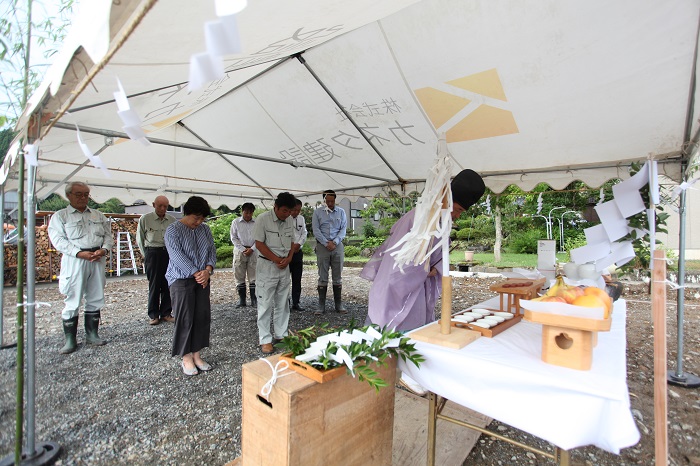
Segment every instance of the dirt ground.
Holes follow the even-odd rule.
[[[62,342],[60,315],[62,303],[55,284],[37,287],[36,301],[51,304],[37,310],[37,371],[40,387],[37,402],[38,438],[56,441],[65,447],[58,464],[121,464],[128,459],[131,464],[223,464],[240,455],[240,365],[260,357],[253,309],[235,310],[233,278],[229,270],[215,273],[212,291],[213,314],[211,360],[217,370],[184,383],[178,366],[168,354],[172,331],[167,325],[151,327],[146,324],[145,297],[147,283],[143,277],[108,281],[106,291],[107,301],[101,332],[111,343],[99,348],[82,348],[68,357],[57,354]],[[614,456],[592,446],[574,449],[571,463],[601,466],[655,465],[654,423],[653,332],[650,297],[644,283],[626,283],[622,297],[627,301],[627,372],[632,411],[642,437],[639,443]],[[668,387],[668,446],[671,465],[700,465],[700,388]],[[14,424],[15,350],[0,351],[0,458],[12,451]],[[550,460],[483,435],[463,465],[490,465],[553,464]],[[688,288],[685,293],[683,369],[690,374],[700,375],[700,288]],[[326,314],[333,325],[346,325],[350,319],[365,320],[369,283],[358,277],[359,269],[347,267],[344,273],[343,295],[350,311],[349,315]],[[453,310],[462,309],[493,297],[488,285],[503,279],[498,277],[465,277],[453,279]],[[308,311],[291,315],[290,329],[302,329],[316,322],[311,310],[315,304],[315,270],[304,270],[302,305]],[[672,372],[677,368],[676,297],[669,287],[667,310],[668,369]],[[12,289],[4,290],[4,342],[15,341],[16,311]],[[523,432],[495,421],[488,428],[524,443],[544,449],[552,447]],[[189,400],[205,392],[210,403],[205,407]],[[66,400],[80,402],[80,410]],[[183,443],[180,438],[190,439],[191,444]]]

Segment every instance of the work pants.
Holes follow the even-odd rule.
[[[257,309],[258,313],[257,321],[259,333],[259,344],[272,343],[273,336],[270,332],[271,319],[273,322],[274,338],[282,338],[287,336],[290,311],[289,304],[290,273],[288,268],[280,269],[271,261],[258,257],[257,266],[257,274],[256,293],[258,301]]]
[[[151,248],[147,247],[145,253],[145,265],[147,278],[149,283],[148,300],[148,316],[152,319],[158,319],[172,314],[172,306],[168,284],[165,276],[167,269],[169,260],[169,256],[166,248]]]
[[[242,251],[234,248],[234,259],[233,263],[234,273],[234,278],[237,286],[241,285],[245,285],[246,276],[247,274],[249,285],[256,285],[256,265],[258,257],[258,251],[253,251],[251,255],[245,256]]]
[[[319,276],[318,281],[318,286],[327,286],[329,279],[329,268],[332,273],[332,282],[334,286],[342,284],[342,273],[344,262],[344,246],[342,242],[337,245],[335,250],[330,251],[322,244],[318,242],[316,244],[316,251],[318,271]]]
[[[62,319],[67,320],[78,316],[82,298],[85,295],[85,312],[93,312],[101,310],[104,306],[105,301],[104,294],[104,289],[106,281],[105,269],[106,259],[104,258],[93,262],[63,254],[61,262],[61,268],[59,280],[59,292],[65,296],[64,302],[65,306],[62,312]]]
[[[301,282],[303,270],[303,252],[300,250],[293,255],[292,260],[289,266],[291,277],[292,289],[291,293],[292,297],[292,304],[297,305],[299,304],[301,292]]]

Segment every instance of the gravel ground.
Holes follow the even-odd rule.
[[[78,332],[79,349],[69,356],[57,353],[63,342],[60,314],[63,306],[56,284],[37,286],[36,300],[50,303],[52,307],[39,307],[36,318],[36,442],[57,442],[63,449],[57,464],[68,465],[116,464],[221,465],[241,455],[241,365],[262,356],[257,343],[256,314],[252,308],[235,309],[233,279],[231,271],[217,271],[212,280],[212,329],[211,348],[203,351],[203,356],[215,369],[188,379],[181,373],[178,359],[169,357],[173,324],[147,325],[146,308],[147,281],[140,277],[108,280],[100,335],[110,341],[103,347],[85,347],[82,323]],[[643,438],[639,444],[615,456],[590,446],[573,451],[573,463],[609,466],[624,464],[654,464],[651,304],[643,286],[627,286],[624,296],[628,301],[628,377],[633,411]],[[700,423],[700,397],[697,389],[669,388],[669,426],[670,464],[700,464],[700,445],[697,434]],[[303,281],[302,312],[291,313],[290,330],[308,327],[317,321],[346,326],[352,318],[364,322],[369,284],[358,277],[359,269],[345,268],[343,293],[349,312],[346,316],[330,312],[318,320],[312,314],[316,276],[315,267],[306,267]],[[13,455],[16,405],[16,349],[0,350],[0,456]],[[552,464],[546,459],[483,436],[464,464],[492,465]],[[700,310],[697,294],[687,293],[684,370],[700,375]],[[494,295],[487,288],[497,278],[456,278],[453,286],[455,311],[482,301]],[[5,293],[5,343],[15,341],[16,316],[7,314],[15,309],[15,291],[8,289]],[[546,447],[545,443],[495,420],[490,428],[525,443]],[[669,364],[675,368],[675,307],[669,304]]]

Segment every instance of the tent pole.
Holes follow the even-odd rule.
[[[0,187],[0,212],[2,212],[3,232],[2,238],[0,238],[0,245],[2,246],[0,256],[0,331],[0,349],[15,347],[17,343],[4,344],[4,287],[5,283],[4,278],[5,263],[4,258],[4,233],[5,215],[4,206],[5,208],[4,199],[5,187],[3,183]]]
[[[675,372],[668,371],[667,379],[669,384],[690,388],[700,387],[700,377],[683,371],[684,319],[685,249],[686,225],[686,192],[682,189],[679,199],[679,247],[678,270],[677,311],[677,364]],[[697,85],[697,70],[696,65],[698,58],[698,44],[700,40],[700,17],[696,31],[696,45],[694,50],[692,71],[689,89],[688,105],[684,138],[688,143],[682,152],[681,167],[681,181],[686,181],[688,163],[692,161],[697,151],[700,140],[700,128],[691,136],[691,132],[695,121],[693,117],[695,102],[694,97]]]
[[[678,271],[677,310],[677,360],[675,372],[668,371],[668,382],[673,385],[681,386],[689,388],[695,388],[700,387],[700,377],[683,371],[684,333],[684,303],[685,265],[686,209],[686,193],[684,189],[680,194],[679,201],[679,248]]]

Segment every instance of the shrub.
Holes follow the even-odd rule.
[[[384,237],[371,237],[369,238],[365,238],[362,242],[360,247],[361,249],[370,248],[375,248],[379,246],[384,242],[386,238]]]
[[[305,255],[309,255],[314,253],[313,248],[313,244],[315,241],[313,237],[309,239],[314,240],[313,242],[308,240],[303,244],[301,249],[304,254]]]
[[[344,248],[344,251],[345,257],[352,257],[359,256],[361,251],[359,247],[353,246],[348,246]]]
[[[364,236],[367,238],[372,237],[376,237],[376,231],[375,227],[371,222],[367,221],[368,222],[365,222],[362,228]]]
[[[461,240],[467,240],[472,238],[473,234],[470,228],[465,228],[457,230],[456,235],[456,239]]]
[[[581,247],[587,244],[584,231],[569,230],[565,230],[564,239],[564,244],[565,250],[569,252],[573,249]]]
[[[233,252],[234,246],[229,244],[230,245],[224,245],[217,247],[216,252],[216,268],[231,268],[233,261]]]
[[[234,214],[228,214],[218,217],[217,219],[207,222],[208,225],[211,230],[214,241],[217,248],[226,245],[231,245],[230,234],[231,223],[237,216]]]
[[[519,254],[536,254],[538,249],[538,241],[541,239],[546,237],[546,234],[540,230],[534,229],[530,229],[511,234],[508,248],[509,252]]]

